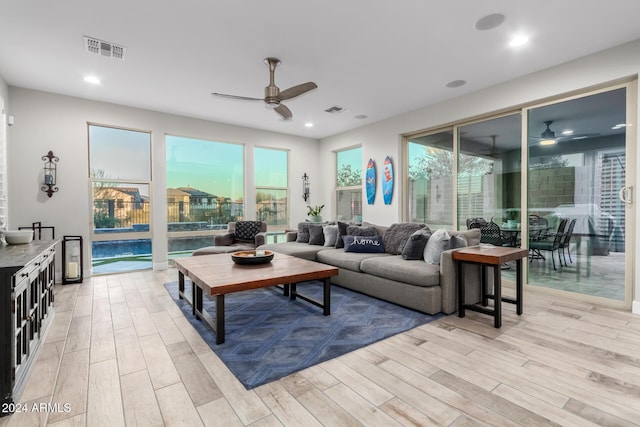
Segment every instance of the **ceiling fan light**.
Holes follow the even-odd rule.
[[[557,140],[555,139],[543,139],[540,141],[540,145],[545,146],[549,145],[553,145],[557,143]]]

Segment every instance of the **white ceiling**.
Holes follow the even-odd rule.
[[[640,0],[548,0],[526,1],[500,0],[467,1],[403,0],[399,2],[384,0],[311,1],[289,0],[191,0],[177,1],[155,0],[0,0],[0,76],[10,85],[303,136],[322,138],[452,98],[636,39],[640,39]],[[261,98],[268,81],[268,70],[262,59],[271,55],[283,61],[274,76],[280,89],[313,80],[319,88],[285,103],[293,111],[293,120],[286,122],[259,103],[215,98],[211,91]],[[125,46],[127,50],[124,62],[87,53],[84,49],[83,35]],[[478,19],[493,12],[506,15],[505,23],[493,30],[479,31],[473,27]],[[519,33],[529,36],[529,44],[516,49],[508,46],[509,39]],[[84,75],[97,75],[103,82],[95,87],[83,81]],[[467,85],[453,89],[445,87],[447,82],[458,79],[467,80]],[[349,110],[336,115],[323,112],[336,104]],[[304,127],[305,122],[314,122],[314,128]],[[366,119],[354,119],[358,115],[368,115]]]

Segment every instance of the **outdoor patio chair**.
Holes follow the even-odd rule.
[[[566,232],[565,232],[563,240],[560,244],[560,248],[562,251],[563,259],[564,257],[565,266],[567,265],[566,256],[568,253],[570,262],[573,263],[570,253],[570,243],[575,225],[577,221],[574,217],[570,222]],[[566,248],[566,253],[564,252]]]
[[[475,217],[477,218],[468,218],[466,221],[467,229],[481,228],[485,226],[487,222],[484,218],[480,217]]]
[[[560,247],[561,243],[564,238],[567,219],[561,219],[556,233],[549,235],[543,239],[530,240],[529,246],[530,252],[530,262],[534,259],[538,259],[547,260],[541,252],[542,251],[546,251],[550,252],[554,270],[556,270],[555,259],[553,254],[557,250],[560,266],[562,266],[562,259],[560,255]]]
[[[195,250],[192,255],[201,255],[227,253],[246,250],[251,250],[266,243],[267,222],[262,221],[240,221],[236,222],[229,222],[226,234],[214,235],[214,246],[205,247]]]

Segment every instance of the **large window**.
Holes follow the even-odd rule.
[[[452,130],[410,138],[408,144],[408,212],[410,221],[427,223],[431,228],[452,227],[453,221],[453,167],[454,163]]]
[[[493,221],[503,228],[508,245],[519,245],[519,233],[521,198],[521,114],[517,113],[460,126],[458,130],[459,142],[458,175],[458,227],[463,230],[474,222]]]
[[[244,149],[243,145],[217,142],[167,135],[166,140],[166,161],[168,246],[170,255],[187,254],[196,249],[212,244],[211,230],[226,230],[228,222],[244,219]]]
[[[151,268],[150,192],[151,176],[151,133],[93,125],[89,125],[89,174],[92,184],[93,216],[92,241],[92,273],[97,274]]]
[[[288,225],[288,151],[279,149],[259,148],[254,148],[254,179],[256,199],[256,219],[267,222],[270,231],[275,231],[284,230]]]
[[[338,220],[352,220],[358,222],[362,221],[362,181],[363,177],[362,160],[362,148],[358,147],[350,149],[336,152],[336,212]]]

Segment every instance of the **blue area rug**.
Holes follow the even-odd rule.
[[[207,325],[194,318],[190,306],[183,300],[178,299],[177,282],[165,283],[166,289],[194,327],[214,351],[247,389],[253,388],[391,336],[442,317],[442,314],[431,316],[336,286],[332,286],[331,299],[331,316],[324,316],[321,309],[299,299],[292,301],[285,297],[280,289],[273,287],[229,294],[225,298],[226,342],[220,345],[215,345],[215,334]],[[319,280],[298,284],[297,288],[300,293],[322,301],[322,284]],[[205,296],[203,305],[205,310],[215,318],[215,301]],[[184,289],[190,293],[191,284],[187,279]]]

